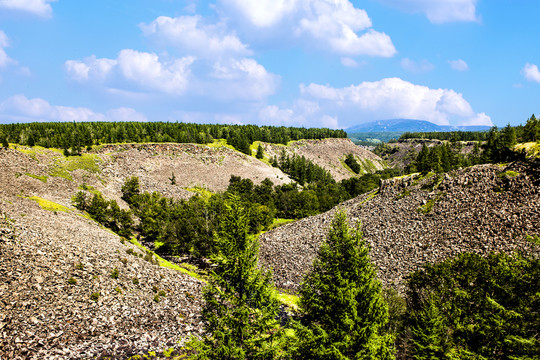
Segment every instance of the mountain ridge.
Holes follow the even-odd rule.
[[[438,132],[461,131],[487,131],[491,127],[479,125],[466,126],[438,125],[434,123],[424,120],[399,118],[397,119],[378,120],[353,126],[344,130],[349,134],[368,132]]]

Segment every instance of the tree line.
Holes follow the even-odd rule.
[[[249,146],[255,141],[260,141],[279,144],[286,144],[290,141],[304,139],[347,138],[346,131],[321,128],[277,127],[271,126],[206,124],[159,122],[52,122],[45,123],[7,124],[0,125],[0,139],[4,143],[12,143],[30,146],[36,145],[48,148],[60,148],[73,155],[78,154],[84,149],[97,145],[107,143],[123,143],[127,142],[144,143],[153,142],[198,143],[203,144],[210,143],[215,139],[224,139],[238,150],[247,154],[251,154]]]
[[[495,126],[488,131],[461,131],[439,132],[404,132],[399,138],[399,140],[416,139],[433,139],[451,141],[487,141],[492,131],[497,131],[497,127]],[[530,118],[527,120],[525,125],[520,125],[512,127],[516,137],[517,142],[534,142],[540,140],[540,120],[536,118],[533,113]],[[512,126],[508,125],[505,129]]]
[[[115,200],[107,200],[99,193],[90,194],[84,187],[74,197],[74,206],[80,210],[85,211],[96,221],[127,238],[136,234],[148,243],[159,244],[158,252],[169,255],[192,255],[196,257],[207,257],[214,253],[213,239],[219,226],[220,215],[223,211],[226,198],[232,194],[238,196],[242,204],[248,210],[249,234],[255,234],[269,229],[276,219],[299,219],[329,210],[344,201],[377,188],[381,179],[388,179],[399,174],[399,170],[386,169],[377,172],[336,182],[331,176],[325,181],[312,182],[302,187],[295,183],[274,186],[271,180],[266,179],[256,186],[251,179],[244,179],[238,176],[231,176],[227,190],[221,193],[194,196],[187,200],[176,200],[165,197],[158,193],[141,192],[139,178],[133,177],[127,178],[122,187],[122,198],[129,206],[129,210],[120,209]],[[139,221],[133,222],[135,216]]]
[[[518,138],[516,127],[508,125],[500,130],[496,127],[493,127],[487,132],[482,133],[483,142],[475,141],[474,146],[471,152],[464,154],[460,153],[464,145],[457,141],[450,141],[442,144],[431,146],[423,145],[415,160],[406,167],[405,171],[409,173],[418,172],[426,173],[430,171],[437,172],[445,172],[464,167],[480,164],[506,162],[520,159],[524,156],[513,149],[518,142],[538,141],[540,132],[540,123],[533,115],[527,122],[527,124],[520,130],[521,134]]]

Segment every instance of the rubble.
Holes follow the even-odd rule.
[[[371,248],[370,254],[383,283],[402,291],[406,276],[427,262],[440,262],[461,252],[473,252],[485,255],[492,251],[499,252],[523,251],[528,254],[538,254],[540,250],[525,239],[529,235],[540,235],[540,190],[538,182],[522,164],[512,164],[509,168],[496,165],[481,165],[454,171],[446,175],[434,175],[424,179],[409,177],[383,182],[379,193],[371,199],[371,194],[365,194],[342,204],[352,222],[361,221],[364,238]],[[273,268],[276,287],[296,291],[305,273],[310,267],[334,214],[334,210],[277,228],[261,236],[260,258],[262,265]]]

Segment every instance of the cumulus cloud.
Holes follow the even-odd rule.
[[[527,63],[522,70],[522,74],[524,75],[525,79],[532,82],[536,82],[540,83],[540,72],[537,66],[533,64]]]
[[[121,108],[109,110],[104,114],[95,112],[90,109],[81,107],[53,106],[43,99],[39,98],[34,98],[30,99],[19,93],[0,102],[0,121],[5,123],[18,122],[59,121],[75,121],[79,122],[90,121],[146,121],[146,117],[142,114],[130,108]]]
[[[435,66],[427,60],[422,60],[419,62],[406,58],[404,58],[401,62],[401,67],[410,72],[419,74],[421,73],[425,73],[431,71],[435,68]]]
[[[263,0],[255,2],[250,0],[218,0],[218,6],[220,11],[244,26],[246,35],[253,34],[262,35],[263,38],[274,37],[284,38],[292,34],[297,41],[320,49],[329,50],[341,55],[361,55],[390,57],[397,53],[389,36],[384,33],[378,32],[372,29],[372,23],[365,10],[356,8],[349,0],[279,0],[275,1]]]
[[[468,65],[464,60],[460,59],[456,60],[449,60],[448,62],[451,68],[458,71],[466,71],[469,69]]]
[[[399,0],[378,0],[381,2],[397,8],[406,12],[413,13],[421,13],[425,14],[429,21],[436,24],[460,21],[470,22],[473,21],[478,21],[478,17],[476,13],[476,6],[477,0]]]
[[[179,95],[184,93],[188,87],[190,71],[190,66],[196,59],[191,56],[170,60],[162,60],[156,53],[141,52],[130,49],[121,50],[116,59],[98,59],[94,56],[86,58],[82,61],[78,60],[67,60],[64,65],[66,72],[71,79],[83,83],[90,83],[103,84],[112,89],[118,87],[122,88],[137,89],[143,92],[154,92]]]
[[[218,61],[214,63],[213,70],[209,76],[214,79],[204,86],[204,93],[213,94],[214,97],[224,100],[261,100],[273,94],[279,84],[280,77],[274,74],[268,73],[265,68],[254,60],[249,58],[235,59],[231,58],[223,61]]]
[[[15,11],[19,11],[29,13],[40,17],[49,18],[52,14],[52,8],[50,3],[58,0],[0,0],[0,9],[5,9]]]
[[[154,39],[159,43],[174,46],[187,53],[201,57],[210,57],[226,55],[251,55],[252,53],[246,44],[242,43],[238,37],[227,29],[225,23],[221,22],[214,24],[206,24],[201,16],[195,15],[193,16],[182,16],[175,18],[161,16],[157,18],[149,24],[141,24],[140,27],[145,35]]]
[[[224,57],[214,61],[205,60],[198,63],[197,72],[192,74],[192,65],[197,59],[192,56],[186,56],[179,59],[172,59],[164,60],[154,53],[140,52],[129,49],[121,50],[116,59],[99,59],[94,56],[87,57],[83,61],[77,60],[66,61],[64,67],[69,78],[83,85],[96,86],[104,86],[112,93],[125,96],[129,95],[158,93],[169,95],[175,98],[182,97],[204,97],[218,100],[259,101],[274,93],[280,82],[280,77],[267,71],[263,66],[253,59],[247,58]]]
[[[363,83],[343,88],[336,88],[326,85],[314,84],[302,85],[300,89],[302,95],[307,99],[318,103],[322,113],[337,116],[340,126],[345,127],[355,124],[360,118],[364,121],[391,118],[408,118],[426,120],[442,125],[492,125],[490,117],[483,113],[477,114],[461,94],[449,89],[432,89],[428,87],[414,84],[398,78],[387,78],[379,81]]]

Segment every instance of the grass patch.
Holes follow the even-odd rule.
[[[294,219],[274,219],[273,223],[270,225],[268,231],[277,228],[286,224],[291,223],[297,221]]]
[[[298,305],[299,297],[296,295],[286,293],[278,292],[277,292],[276,296],[278,301],[287,306],[293,309],[298,309]]]
[[[35,175],[30,173],[26,173],[24,174],[30,177],[41,181],[45,183],[47,182],[48,176],[44,175],[43,176]]]
[[[517,177],[521,173],[509,170],[499,174],[499,177]]]
[[[83,154],[79,156],[75,156],[61,157],[57,158],[49,173],[50,176],[61,177],[66,179],[72,181],[73,179],[70,172],[77,170],[83,170],[94,173],[100,173],[99,163],[103,160],[97,155],[93,154]]]
[[[26,198],[34,201],[43,209],[48,211],[59,212],[57,211],[65,212],[67,212],[66,213],[71,211],[70,209],[62,205],[43,198],[36,196],[31,196]]]
[[[195,186],[193,187],[188,187],[184,189],[188,191],[189,191],[201,196],[202,197],[207,200],[213,195],[213,193],[207,189],[204,188],[199,186]]]
[[[160,266],[168,268],[185,273],[186,274],[204,282],[206,282],[199,274],[186,268],[182,267],[163,258],[153,252],[150,251],[136,240],[133,236],[129,241],[136,246],[143,250],[152,254],[156,259],[159,265]]]
[[[527,143],[517,144],[514,148],[514,150],[519,151],[523,151],[530,157],[540,157],[540,142],[529,142]]]
[[[360,163],[365,171],[366,172],[371,173],[376,171],[377,169],[377,168],[373,162],[369,159],[362,159],[361,158]]]
[[[236,151],[236,149],[231,145],[227,144],[227,143],[226,139],[213,139],[215,140],[211,143],[206,144],[206,146],[213,148],[215,148],[226,147]]]

